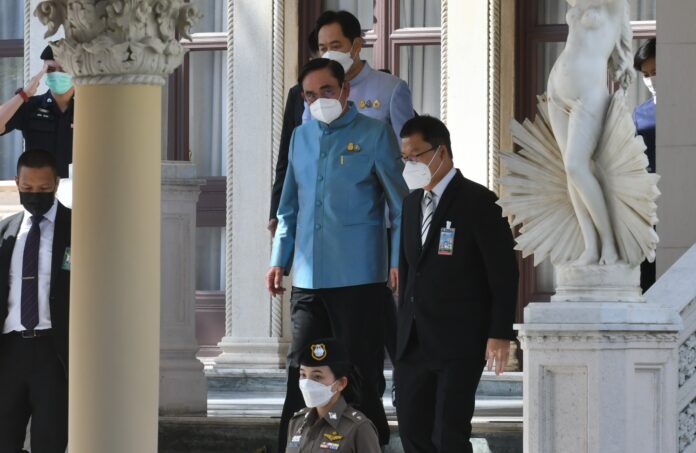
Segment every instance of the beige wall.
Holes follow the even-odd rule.
[[[657,4],[658,31],[657,64],[659,68],[659,102],[657,108],[657,142],[656,161],[657,171],[662,177],[659,185],[662,195],[658,202],[658,215],[660,219],[658,230],[661,239],[657,255],[658,274],[664,273],[696,240],[696,126],[696,84],[694,80],[696,69],[696,2],[680,0],[660,0]]]

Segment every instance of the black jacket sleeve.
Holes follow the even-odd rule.
[[[301,87],[296,85],[289,90],[286,103],[280,142],[278,152],[278,158],[275,170],[275,177],[272,189],[270,208],[269,219],[274,219],[278,209],[288,164],[289,147],[293,131],[298,126],[302,124],[302,115],[304,104],[301,94]]]

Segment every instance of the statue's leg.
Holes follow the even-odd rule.
[[[564,160],[567,175],[570,182],[578,192],[596,227],[601,244],[601,253],[598,264],[613,264],[619,260],[608,210],[602,189],[591,168],[591,160],[603,128],[604,117],[608,103],[608,96],[597,96],[597,98],[587,98],[573,106],[570,117],[568,131],[568,137]]]
[[[572,205],[574,209],[580,228],[585,246],[585,250],[577,262],[579,264],[587,264],[599,262],[599,244],[596,230],[590,214],[573,183],[568,177],[568,189]],[[553,129],[554,136],[558,143],[565,161],[566,150],[568,142],[569,116],[569,110],[550,101],[548,106],[551,125]]]

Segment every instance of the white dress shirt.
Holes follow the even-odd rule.
[[[52,328],[49,301],[50,291],[53,241],[57,204],[57,200],[46,214],[40,224],[41,233],[39,251],[38,274],[38,292],[39,322],[35,329],[40,330]],[[30,213],[25,210],[23,220],[16,239],[11,260],[9,280],[10,284],[8,302],[8,316],[5,321],[2,333],[9,333],[13,331],[23,331],[27,329],[21,324],[21,298],[24,250],[27,236],[31,226]]]
[[[437,184],[431,191],[433,198],[432,202],[433,204],[433,212],[435,211],[440,200],[446,188],[455,175],[457,170],[453,167]],[[425,197],[423,197],[421,201],[421,212],[425,212]]]

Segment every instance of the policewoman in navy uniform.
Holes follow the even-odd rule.
[[[64,72],[60,65],[55,61],[51,47],[47,46],[41,54],[44,65],[43,69],[31,79],[25,87],[18,88],[13,97],[0,106],[0,136],[15,130],[21,130],[25,141],[25,149],[43,149],[52,153],[56,158],[58,177],[69,178],[69,166],[72,162],[74,99],[74,89],[70,75]],[[50,90],[40,95],[34,95],[43,77]]]
[[[360,380],[354,366],[350,363],[347,351],[337,339],[320,339],[312,342],[303,349],[300,358],[300,379],[299,384],[307,407],[294,415],[290,421],[286,453],[300,452],[305,453],[338,451],[343,452],[380,453],[381,449],[376,428],[366,416],[351,406],[359,402],[360,394]]]

